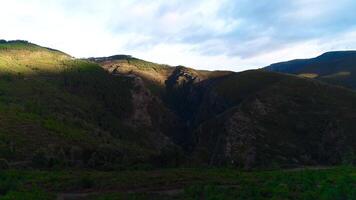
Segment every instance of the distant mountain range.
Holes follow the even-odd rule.
[[[356,51],[337,51],[325,53],[315,58],[309,59],[303,59],[295,60],[273,64],[265,68],[268,71],[280,72],[285,73],[295,74],[302,77],[312,78],[324,81],[329,83],[343,86],[352,89],[356,89]]]
[[[298,60],[271,65],[262,70],[251,70],[238,73],[226,71],[209,71],[195,70],[187,67],[163,65],[145,61],[128,55],[120,55],[98,58],[76,59],[62,52],[22,41],[0,41],[0,157],[11,163],[26,161],[33,167],[48,168],[56,166],[113,169],[120,169],[142,165],[149,165],[155,167],[180,166],[233,166],[249,169],[259,167],[286,167],[306,165],[330,165],[355,162],[356,146],[356,93],[352,90],[330,84],[331,83],[355,89],[355,52],[331,52],[310,60]]]

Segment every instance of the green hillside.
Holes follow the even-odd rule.
[[[12,42],[1,42],[0,47],[0,156],[10,162],[22,161],[30,161],[38,156],[43,157],[45,165],[64,161],[66,165],[76,163],[93,164],[104,165],[106,161],[120,164],[147,160],[150,156],[159,152],[160,146],[152,143],[152,136],[156,140],[163,136],[149,134],[150,130],[145,130],[139,127],[134,128],[127,122],[133,111],[132,98],[133,80],[126,77],[114,77],[109,74],[98,65],[88,61],[75,59],[61,52],[42,47],[23,41],[14,41]],[[44,151],[47,155],[42,155]]]

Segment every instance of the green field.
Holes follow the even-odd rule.
[[[356,199],[356,167],[336,167],[330,168],[300,169],[268,171],[242,171],[234,169],[224,168],[194,169],[176,169],[117,171],[113,172],[79,170],[64,171],[60,170],[52,171],[12,170],[0,172],[0,199],[21,199],[25,200],[50,199],[56,199],[62,197],[72,197],[76,199],[110,200],[115,199],[310,199],[351,200]]]

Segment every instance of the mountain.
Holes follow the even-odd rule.
[[[169,127],[170,123],[166,121],[165,126],[152,125],[156,123],[160,124],[160,120],[168,120],[170,116],[160,115],[141,109],[141,100],[153,109],[161,109],[158,103],[141,87],[141,83],[132,77],[123,76],[117,77],[109,74],[97,64],[86,60],[76,59],[62,52],[46,48],[23,41],[14,41],[6,42],[2,41],[0,47],[0,158],[4,158],[10,162],[38,160],[45,166],[60,162],[70,165],[82,165],[104,166],[108,163],[119,163],[127,164],[141,162],[147,162],[158,156],[164,148],[175,145],[164,133]]]
[[[356,118],[355,111],[356,93],[337,87],[331,86],[315,80],[301,78],[293,76],[262,71],[248,71],[230,75],[214,84],[206,95],[203,106],[200,110],[210,115],[195,129],[196,146],[194,154],[195,158],[211,165],[227,165],[240,166],[247,169],[257,167],[270,167],[274,165],[284,167],[307,165],[330,165],[342,163],[343,159],[354,152],[356,139],[354,122]]]
[[[356,118],[354,102],[356,102],[356,93],[342,88],[329,85],[319,81],[279,73],[255,70],[238,73],[218,71],[212,72],[195,70],[181,66],[173,67],[155,64],[129,57],[119,56],[115,59],[105,58],[97,62],[114,75],[126,75],[140,77],[148,87],[154,82],[161,92],[155,93],[168,108],[175,114],[185,127],[182,131],[172,137],[174,141],[185,149],[190,164],[203,165],[232,165],[246,168],[280,166],[287,167],[305,165],[331,165],[344,162],[347,156],[354,154],[356,138],[354,122]],[[144,67],[140,69],[135,62],[145,63]],[[160,77],[159,81],[155,81],[157,77]]]
[[[170,66],[149,62],[127,55],[117,55],[109,57],[77,59],[57,50],[43,47],[24,41],[0,41],[0,158],[5,159],[13,166],[17,163],[27,163],[33,167],[46,168],[58,166],[103,169],[118,169],[142,166],[162,167],[171,166],[222,166],[230,165],[247,169],[259,167],[284,167],[306,165],[329,165],[353,162],[356,151],[356,126],[354,122],[356,118],[356,92],[327,84],[317,80],[261,70],[254,70],[237,73],[225,71],[203,71],[181,66]]]
[[[192,148],[192,130],[196,114],[204,94],[204,89],[203,85],[208,82],[212,82],[220,77],[226,76],[232,73],[227,71],[210,71],[196,70],[182,66],[176,66],[176,67],[149,62],[126,55],[116,55],[116,56],[97,58],[89,58],[89,60],[96,62],[104,69],[114,76],[117,77],[130,77],[141,82],[147,93],[154,97],[156,101],[160,102],[161,108],[162,109],[170,112],[177,126],[175,129],[168,130],[170,138],[172,138],[175,143],[187,150]],[[151,109],[153,114],[155,113],[163,118],[167,118],[162,115],[163,111],[158,113],[156,109]],[[147,110],[152,106],[148,106],[147,108],[139,110]],[[139,104],[144,106],[144,103]]]
[[[315,58],[309,59],[305,59],[295,60],[273,64],[263,69],[270,71],[295,74],[302,77],[318,79],[329,83],[338,85],[353,89],[356,89],[356,51],[336,51],[334,52],[328,52],[321,55]]]

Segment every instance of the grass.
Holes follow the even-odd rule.
[[[348,76],[352,75],[350,74],[352,73],[347,71],[344,71],[340,72],[333,74],[321,77],[324,79],[324,78],[326,79],[331,78],[329,79],[343,77]]]
[[[161,95],[165,88],[164,82],[168,77],[170,73],[175,69],[167,65],[159,64],[154,63],[142,60],[129,56],[113,56],[115,57],[110,57],[110,61],[104,60],[106,61],[99,61],[99,64],[104,65],[102,66],[110,71],[114,71],[114,74],[118,72],[121,74],[135,75],[141,78],[144,82],[147,88],[153,93],[157,95]]]
[[[165,70],[170,67],[168,65],[158,64],[142,60],[135,58],[131,58],[127,59],[128,63],[137,67],[138,69],[143,70],[148,70],[152,69],[158,72],[164,70]]]
[[[337,167],[328,169],[309,169],[277,171],[258,171],[246,172],[235,169],[221,168],[193,169],[169,169],[149,171],[121,171],[111,172],[89,171],[23,171],[13,170],[0,172],[0,191],[3,196],[1,199],[21,199],[22,196],[28,195],[29,199],[35,199],[36,195],[42,195],[40,199],[54,199],[55,195],[61,193],[89,192],[90,199],[104,199],[108,200],[115,199],[198,199],[202,198],[207,199],[323,199],[327,200],[336,199],[356,199],[356,169],[353,167]],[[175,188],[178,192],[170,194],[163,192]]]
[[[301,73],[303,74],[298,74],[299,77],[309,78],[313,78],[311,79],[316,78],[320,75],[317,74],[311,73]]]

